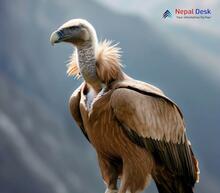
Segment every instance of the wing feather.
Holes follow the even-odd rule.
[[[169,100],[167,100],[163,97],[155,96],[150,96],[146,93],[140,93],[135,90],[127,88],[118,88],[113,93],[111,97],[111,104],[115,116],[121,125],[125,133],[132,142],[146,149],[152,153],[159,168],[165,168],[166,172],[159,172],[159,175],[156,170],[154,177],[155,179],[159,178],[163,181],[167,178],[175,180],[175,177],[180,178],[184,183],[189,185],[189,187],[193,187],[198,177],[198,169],[194,162],[195,158],[192,152],[186,136],[184,122],[177,106]],[[163,174],[167,177],[162,177]],[[163,187],[166,188],[170,187]]]
[[[79,88],[74,91],[69,100],[69,108],[72,116],[76,122],[77,124],[80,128],[84,135],[87,139],[89,141],[90,141],[87,134],[83,124],[83,121],[81,115],[79,106],[80,102],[81,94],[81,90],[82,84]]]
[[[167,100],[158,96],[153,96],[145,95],[136,91],[125,88],[117,88],[113,93],[111,99],[111,104],[114,111],[116,117],[119,117],[121,122],[125,122],[128,127],[132,129],[136,132],[143,137],[151,138],[157,140],[164,140],[168,142],[179,143],[184,142],[185,138],[184,139],[185,126],[182,118],[177,108],[174,104]]]

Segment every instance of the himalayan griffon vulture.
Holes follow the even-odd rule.
[[[107,187],[106,193],[137,193],[143,190],[152,177],[155,182],[159,193],[192,193],[194,185],[198,180],[199,176],[198,162],[193,154],[192,149],[187,137],[182,113],[176,104],[165,95],[161,90],[154,86],[131,78],[122,71],[122,66],[120,60],[120,48],[108,41],[98,42],[96,32],[94,28],[88,21],[81,19],[74,19],[65,23],[54,32],[52,34],[50,38],[51,43],[68,42],[76,47],[67,70],[68,75],[73,75],[78,77],[82,76],[84,81],[79,88],[75,90],[70,98],[69,105],[71,113],[73,117],[87,139],[96,150],[99,164],[102,176]],[[117,180],[120,179],[120,186],[118,190],[117,186]]]

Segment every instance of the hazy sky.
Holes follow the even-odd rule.
[[[210,78],[219,83],[220,81],[220,58],[219,54],[220,50],[220,1],[218,0],[156,0],[158,1],[152,0],[147,1],[145,0],[95,0],[105,5],[116,11],[132,14],[142,17],[144,19],[153,26],[166,35],[167,41],[168,41],[178,47],[189,57],[197,61],[197,63],[202,70],[211,74]],[[204,9],[210,9],[212,13],[211,19],[178,19],[174,16],[170,19],[162,20],[162,15],[165,10],[169,9],[173,13],[176,8],[183,9],[197,9],[195,8]]]
[[[212,11],[212,19],[204,22],[203,20],[186,20],[182,21],[175,19],[176,20],[171,20],[171,23],[179,24],[181,25],[185,25],[186,27],[190,27],[198,29],[199,28],[203,29],[207,31],[213,31],[216,35],[218,34],[220,38],[220,1],[218,0],[178,0],[174,1],[166,0],[156,0],[158,1],[152,0],[147,1],[145,0],[95,0],[99,2],[100,2],[105,5],[106,5],[115,10],[123,12],[131,13],[133,14],[143,16],[141,17],[146,18],[150,21],[155,22],[162,22],[161,17],[163,13],[166,9],[173,10],[176,8],[189,9],[196,8],[207,9],[211,9]]]

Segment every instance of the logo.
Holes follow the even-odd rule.
[[[170,11],[168,10],[166,10],[163,14],[163,18],[166,19],[167,17],[170,18],[172,17],[172,15]]]
[[[171,14],[171,12],[170,10],[166,10],[163,14],[162,18],[164,19],[169,18],[173,18],[171,17],[178,19],[210,19],[212,16],[212,10],[210,9],[201,9],[197,8],[185,9],[176,8],[176,10],[175,8]],[[173,16],[172,14],[173,12]]]
[[[175,14],[178,15],[211,15],[211,9],[200,9],[196,8],[198,9],[175,9]]]
[[[175,9],[175,15],[177,19],[210,19],[212,15],[212,13],[211,9],[201,9],[197,8],[195,9]]]

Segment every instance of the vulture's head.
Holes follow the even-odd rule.
[[[62,42],[66,42],[74,44],[75,46],[79,46],[85,43],[89,42],[94,44],[97,43],[97,37],[96,32],[94,28],[88,21],[81,19],[73,19],[65,23],[55,31],[51,34],[50,41],[53,46],[56,43]]]

